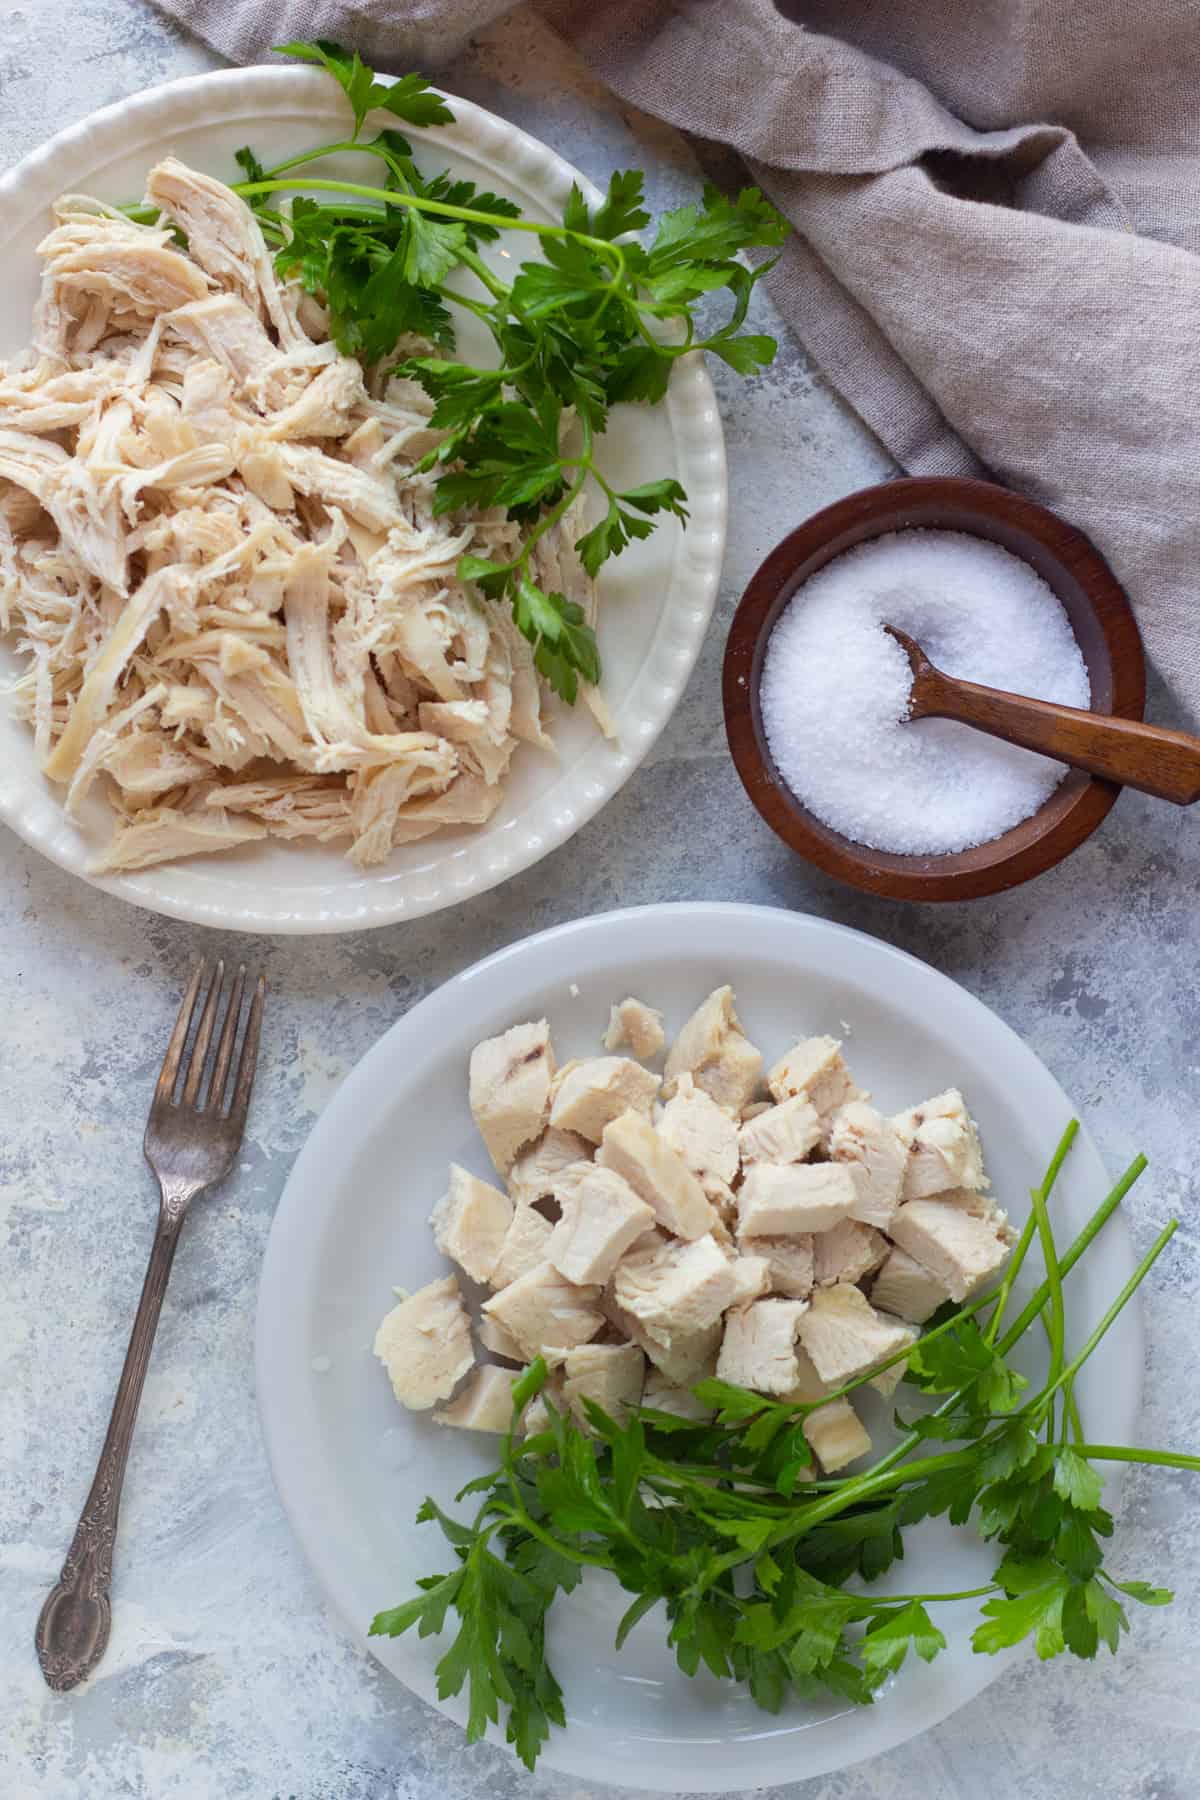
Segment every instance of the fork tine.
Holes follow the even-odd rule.
[[[246,973],[246,968],[243,963],[238,970],[219,1043],[207,1100],[207,1111],[220,1113],[241,1012]]]
[[[192,1018],[199,989],[207,968],[207,960],[202,958],[195,968],[182,1000],[166,1051],[155,1090],[154,1103],[170,1102]]]
[[[201,1083],[219,1001],[221,997],[224,981],[224,960],[218,960],[214,976],[200,1020],[181,1098],[181,1104],[189,1108],[194,1106]]]
[[[244,1128],[256,1066],[266,985],[265,977],[260,975],[256,983],[244,1041],[238,1067],[236,1084],[230,1108],[230,1121],[240,1132]]]

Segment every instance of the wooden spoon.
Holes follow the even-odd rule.
[[[908,720],[933,717],[949,718],[1103,778],[1181,805],[1190,805],[1200,798],[1200,738],[1186,733],[1013,694],[947,676],[932,664],[919,644],[903,631],[887,623],[886,629],[907,653],[913,674]]]

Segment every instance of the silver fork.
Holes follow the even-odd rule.
[[[225,1014],[209,1081],[201,1097],[206,1064],[224,988],[224,963],[219,961],[204,1003],[178,1101],[174,1096],[189,1032],[207,968],[203,960],[195,969],[180,1008],[155,1089],[144,1140],[145,1155],[160,1184],[161,1200],[156,1234],[107,1433],[90,1492],[57,1583],[42,1606],[34,1637],[46,1683],[57,1692],[72,1689],[92,1671],[105,1652],[111,1625],[110,1586],[121,1491],[135,1421],[157,1323],[184,1218],[194,1196],[225,1178],[242,1141],[256,1064],[266,983],[258,977],[236,1066],[234,1056],[246,978],[245,965],[239,968]]]

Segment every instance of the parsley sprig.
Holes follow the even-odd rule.
[[[474,1739],[503,1718],[508,1740],[531,1769],[553,1726],[565,1723],[564,1699],[544,1654],[546,1615],[559,1592],[570,1593],[586,1567],[608,1571],[631,1597],[617,1634],[617,1649],[644,1616],[658,1608],[680,1669],[745,1682],[760,1706],[778,1712],[788,1694],[837,1696],[865,1705],[910,1656],[931,1662],[947,1642],[933,1615],[947,1602],[981,1602],[973,1648],[988,1655],[1029,1638],[1042,1659],[1066,1652],[1090,1660],[1104,1643],[1114,1653],[1129,1622],[1124,1602],[1166,1605],[1169,1590],[1111,1574],[1104,1561],[1114,1522],[1103,1506],[1100,1463],[1125,1460],[1200,1471],[1200,1456],[1085,1442],[1071,1393],[1075,1378],[1147,1274],[1176,1227],[1166,1226],[1079,1350],[1067,1356],[1063,1283],[1146,1166],[1139,1156],[1064,1253],[1056,1248],[1048,1200],[1078,1126],[1071,1124],[1033,1198],[1032,1214],[999,1287],[978,1301],[942,1309],[912,1351],[896,1353],[913,1395],[942,1396],[934,1410],[896,1421],[905,1435],[865,1473],[816,1480],[803,1421],[837,1395],[797,1407],[712,1379],[694,1390],[716,1413],[708,1424],[640,1407],[621,1423],[586,1402],[587,1429],[547,1401],[547,1427],[522,1440],[519,1419],[547,1376],[538,1359],[514,1389],[513,1424],[495,1470],[468,1484],[457,1499],[479,1499],[472,1522],[460,1523],[428,1499],[418,1517],[438,1524],[455,1554],[452,1572],[422,1580],[417,1597],[374,1618],[372,1633],[440,1635],[453,1612],[458,1627],[437,1668],[440,1697],[468,1691],[468,1737]],[[878,1595],[861,1591],[903,1557],[904,1528],[943,1515],[955,1526],[969,1521],[1000,1553],[991,1581],[966,1591]],[[1006,1357],[1038,1319],[1047,1325],[1051,1356],[1046,1380],[1035,1394]],[[1017,1274],[1036,1236],[1047,1275],[1011,1323],[1004,1325]],[[878,1366],[838,1391],[845,1394],[879,1372]]]
[[[381,113],[421,129],[451,123],[454,113],[417,74],[382,83],[359,57],[325,40],[282,46],[282,53],[321,67],[344,89],[355,120],[350,136],[266,168],[248,147],[237,153],[245,179],[234,187],[254,209],[275,252],[278,271],[321,299],[338,349],[375,366],[392,364],[421,383],[434,401],[431,425],[446,434],[420,467],[437,471],[435,511],[498,506],[524,528],[519,550],[508,562],[466,555],[458,572],[494,601],[506,600],[544,678],[569,703],[602,673],[595,635],[579,600],[537,581],[534,549],[591,483],[600,491],[605,513],[575,544],[589,576],[666,516],[687,523],[687,496],[671,477],[619,489],[598,468],[595,449],[614,404],[654,404],[664,397],[674,363],[690,350],[708,350],[741,374],[753,374],[775,356],[775,340],[743,329],[753,288],[775,259],[747,266],[745,251],[777,249],[787,234],[787,224],[754,187],[731,197],[707,186],[700,201],[665,213],[648,244],[635,236],[651,224],[640,171],[617,171],[596,207],[573,185],[558,224],[526,219],[513,203],[444,173],[429,177],[418,170],[409,141],[394,126],[364,136],[367,117]],[[496,367],[477,367],[454,359],[454,317],[464,310],[485,323],[499,355]],[[479,253],[504,230],[535,237],[541,258],[521,262],[508,282]],[[311,174],[311,166],[347,150],[366,153],[380,164],[377,185]],[[415,335],[430,341],[440,354],[403,357],[396,348]],[[724,293],[728,316],[713,324],[707,302]]]

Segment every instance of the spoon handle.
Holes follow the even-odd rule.
[[[1200,738],[1131,719],[1113,717],[1011,694],[947,676],[924,660],[912,688],[910,718],[947,717],[1122,785],[1128,786],[1180,805],[1190,805],[1200,798]]]

